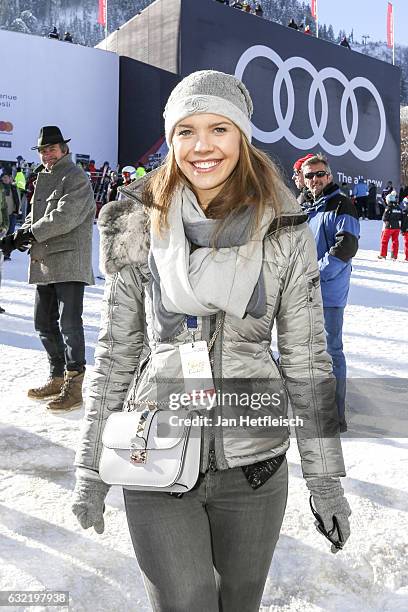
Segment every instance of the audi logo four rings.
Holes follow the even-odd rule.
[[[309,150],[319,145],[329,154],[340,157],[349,151],[353,153],[356,158],[366,162],[373,160],[379,155],[384,144],[386,133],[386,119],[384,106],[380,95],[377,89],[369,79],[359,76],[349,80],[339,69],[332,67],[327,67],[318,71],[307,59],[300,57],[291,57],[284,61],[275,51],[263,45],[256,45],[249,48],[243,53],[238,61],[235,71],[235,76],[242,80],[244,72],[252,60],[259,58],[266,58],[275,64],[278,70],[273,85],[273,106],[278,127],[271,131],[263,131],[252,123],[254,137],[260,142],[273,143],[285,138],[290,144],[299,149]],[[366,89],[373,97],[377,106],[380,118],[379,135],[376,144],[368,151],[363,150],[356,145],[355,141],[359,126],[359,110],[355,93],[358,88]],[[312,80],[308,98],[308,113],[313,135],[306,138],[301,138],[295,135],[291,130],[295,107],[295,97],[293,84],[290,73],[294,69],[302,69],[310,75]],[[344,142],[340,144],[330,143],[325,137],[328,120],[329,103],[324,83],[328,79],[333,79],[339,82],[344,88],[340,106],[340,121]],[[280,95],[283,82],[285,83],[287,94],[287,108],[285,116],[281,109]],[[317,92],[319,92],[321,103],[321,117],[319,123],[316,116],[315,105]],[[352,117],[350,130],[347,123],[347,108],[349,101],[351,105]]]

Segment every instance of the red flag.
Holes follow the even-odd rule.
[[[394,46],[394,23],[393,8],[393,4],[390,2],[388,2],[387,15],[387,47],[389,48],[393,48]]]
[[[107,18],[107,1],[105,0],[99,0],[98,22],[101,26],[106,26]]]
[[[318,16],[317,5],[317,0],[311,0],[311,12],[312,16],[316,21]]]

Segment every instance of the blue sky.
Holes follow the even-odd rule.
[[[339,29],[345,29],[348,34],[354,27],[354,36],[356,41],[361,42],[361,36],[369,34],[371,38],[368,40],[386,40],[386,24],[387,0],[318,0],[318,4],[319,20],[323,23],[332,23],[336,35]],[[395,42],[398,43],[408,45],[408,0],[393,0],[395,23]]]

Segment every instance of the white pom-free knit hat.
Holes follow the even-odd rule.
[[[192,73],[183,79],[173,90],[169,98],[164,111],[166,143],[170,146],[171,141],[176,124],[190,115],[200,113],[208,113],[220,115],[229,119],[238,126],[250,142],[252,135],[252,129],[250,119],[253,112],[253,104],[249,92],[243,83],[233,75],[211,70],[204,70]]]

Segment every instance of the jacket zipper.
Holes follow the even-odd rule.
[[[214,443],[215,441],[213,437],[210,441],[209,457],[208,462],[208,470],[212,472],[218,471],[217,470],[217,464]],[[212,443],[212,448],[211,446]]]
[[[209,436],[209,447],[208,466],[207,470],[213,472],[217,471],[217,463],[215,449],[215,435],[213,430],[213,426],[211,426]],[[210,315],[210,331],[209,336],[211,339],[215,331],[216,325],[216,315]],[[214,409],[212,409],[212,413],[214,417]]]

